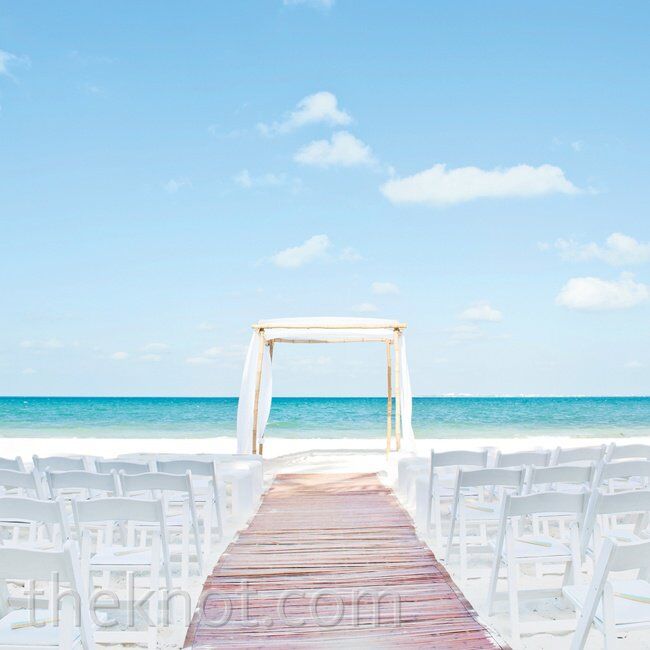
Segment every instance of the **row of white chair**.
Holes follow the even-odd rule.
[[[507,454],[495,453],[493,462],[488,462],[488,450],[432,453],[428,465],[428,477],[422,476],[422,458],[416,482],[418,489],[418,523],[426,534],[434,527],[436,547],[449,563],[456,545],[459,549],[461,580],[467,576],[467,553],[471,550],[493,553],[493,560],[488,599],[489,613],[493,612],[500,569],[505,568],[507,573],[511,636],[518,643],[522,625],[519,620],[519,589],[517,580],[520,564],[534,564],[538,576],[546,565],[565,564],[564,596],[585,616],[582,580],[583,561],[588,557],[592,561],[606,552],[617,558],[617,549],[604,543],[611,538],[616,543],[639,545],[639,569],[648,558],[642,554],[650,550],[645,533],[650,511],[650,491],[645,490],[650,476],[650,460],[610,462],[619,458],[646,458],[650,453],[650,447],[639,445],[623,447],[606,447]],[[632,597],[623,604],[650,601],[649,583],[642,581],[631,584]],[[607,625],[598,627],[605,632],[606,642],[610,648],[621,621],[610,613]],[[445,554],[442,548],[442,531],[443,505],[449,503],[450,521]],[[617,528],[619,515],[635,515],[633,528]],[[456,474],[445,476],[442,471],[454,467]],[[479,532],[472,537],[467,532],[473,526]],[[585,634],[575,635],[574,644],[580,639],[584,642]],[[642,623],[650,628],[650,612]],[[582,617],[577,629],[585,628]],[[593,580],[599,577],[599,563]]]

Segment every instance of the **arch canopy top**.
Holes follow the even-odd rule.
[[[265,341],[279,341],[292,343],[309,342],[321,342],[388,341],[393,338],[396,330],[400,332],[406,328],[406,324],[396,320],[372,318],[326,317],[312,318],[290,318],[262,320],[253,325],[253,329],[259,332],[263,331]]]

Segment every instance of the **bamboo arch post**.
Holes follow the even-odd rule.
[[[387,366],[387,422],[386,445],[386,453],[389,454],[391,449],[392,427],[392,353],[391,342],[387,340],[386,344]]]
[[[264,333],[264,329],[258,329],[259,343],[257,361],[256,378],[254,400],[252,438],[252,443],[251,450],[254,455],[257,451],[258,417],[259,409],[259,401],[260,395],[264,348],[266,344]]]
[[[395,364],[395,431],[396,451],[400,451],[401,441],[401,374],[400,351],[400,330],[395,327],[394,334]]]

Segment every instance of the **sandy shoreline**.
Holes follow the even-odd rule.
[[[110,457],[141,452],[178,453],[182,454],[199,453],[236,453],[236,439],[231,437],[194,438],[24,438],[0,438],[0,456],[9,457],[19,455],[28,460],[34,453],[40,456],[57,455],[86,455]],[[548,435],[550,436],[441,439],[416,439],[416,454],[425,455],[433,448],[438,450],[461,449],[475,449],[483,447],[498,447],[503,451],[542,448],[601,445],[613,442],[620,444],[641,443],[650,444],[650,436],[619,437],[579,437]],[[298,453],[331,452],[342,450],[368,451],[371,455],[385,449],[385,440],[380,438],[280,438],[272,437],[265,440],[264,456],[269,460]],[[362,463],[361,454],[357,459]]]

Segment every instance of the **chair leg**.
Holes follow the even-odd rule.
[[[604,646],[605,650],[615,650],[617,646],[617,638],[615,626],[614,609],[613,596],[611,583],[607,582],[604,588],[602,600],[603,614],[603,620]]]
[[[519,645],[520,639],[519,616],[518,587],[518,579],[519,567],[517,563],[511,560],[507,564],[508,580],[508,594],[510,614],[511,632],[511,637],[514,645]]]
[[[437,496],[433,495],[433,505],[435,526],[436,546],[438,550],[442,549],[443,542],[442,529],[441,505]]]
[[[494,603],[496,595],[499,573],[501,562],[499,557],[495,554],[488,590],[487,605],[488,611],[488,615],[491,616],[494,614]]]
[[[467,528],[465,518],[461,513],[459,520],[459,544],[460,566],[460,570],[459,572],[461,581],[465,581],[467,577]]]

